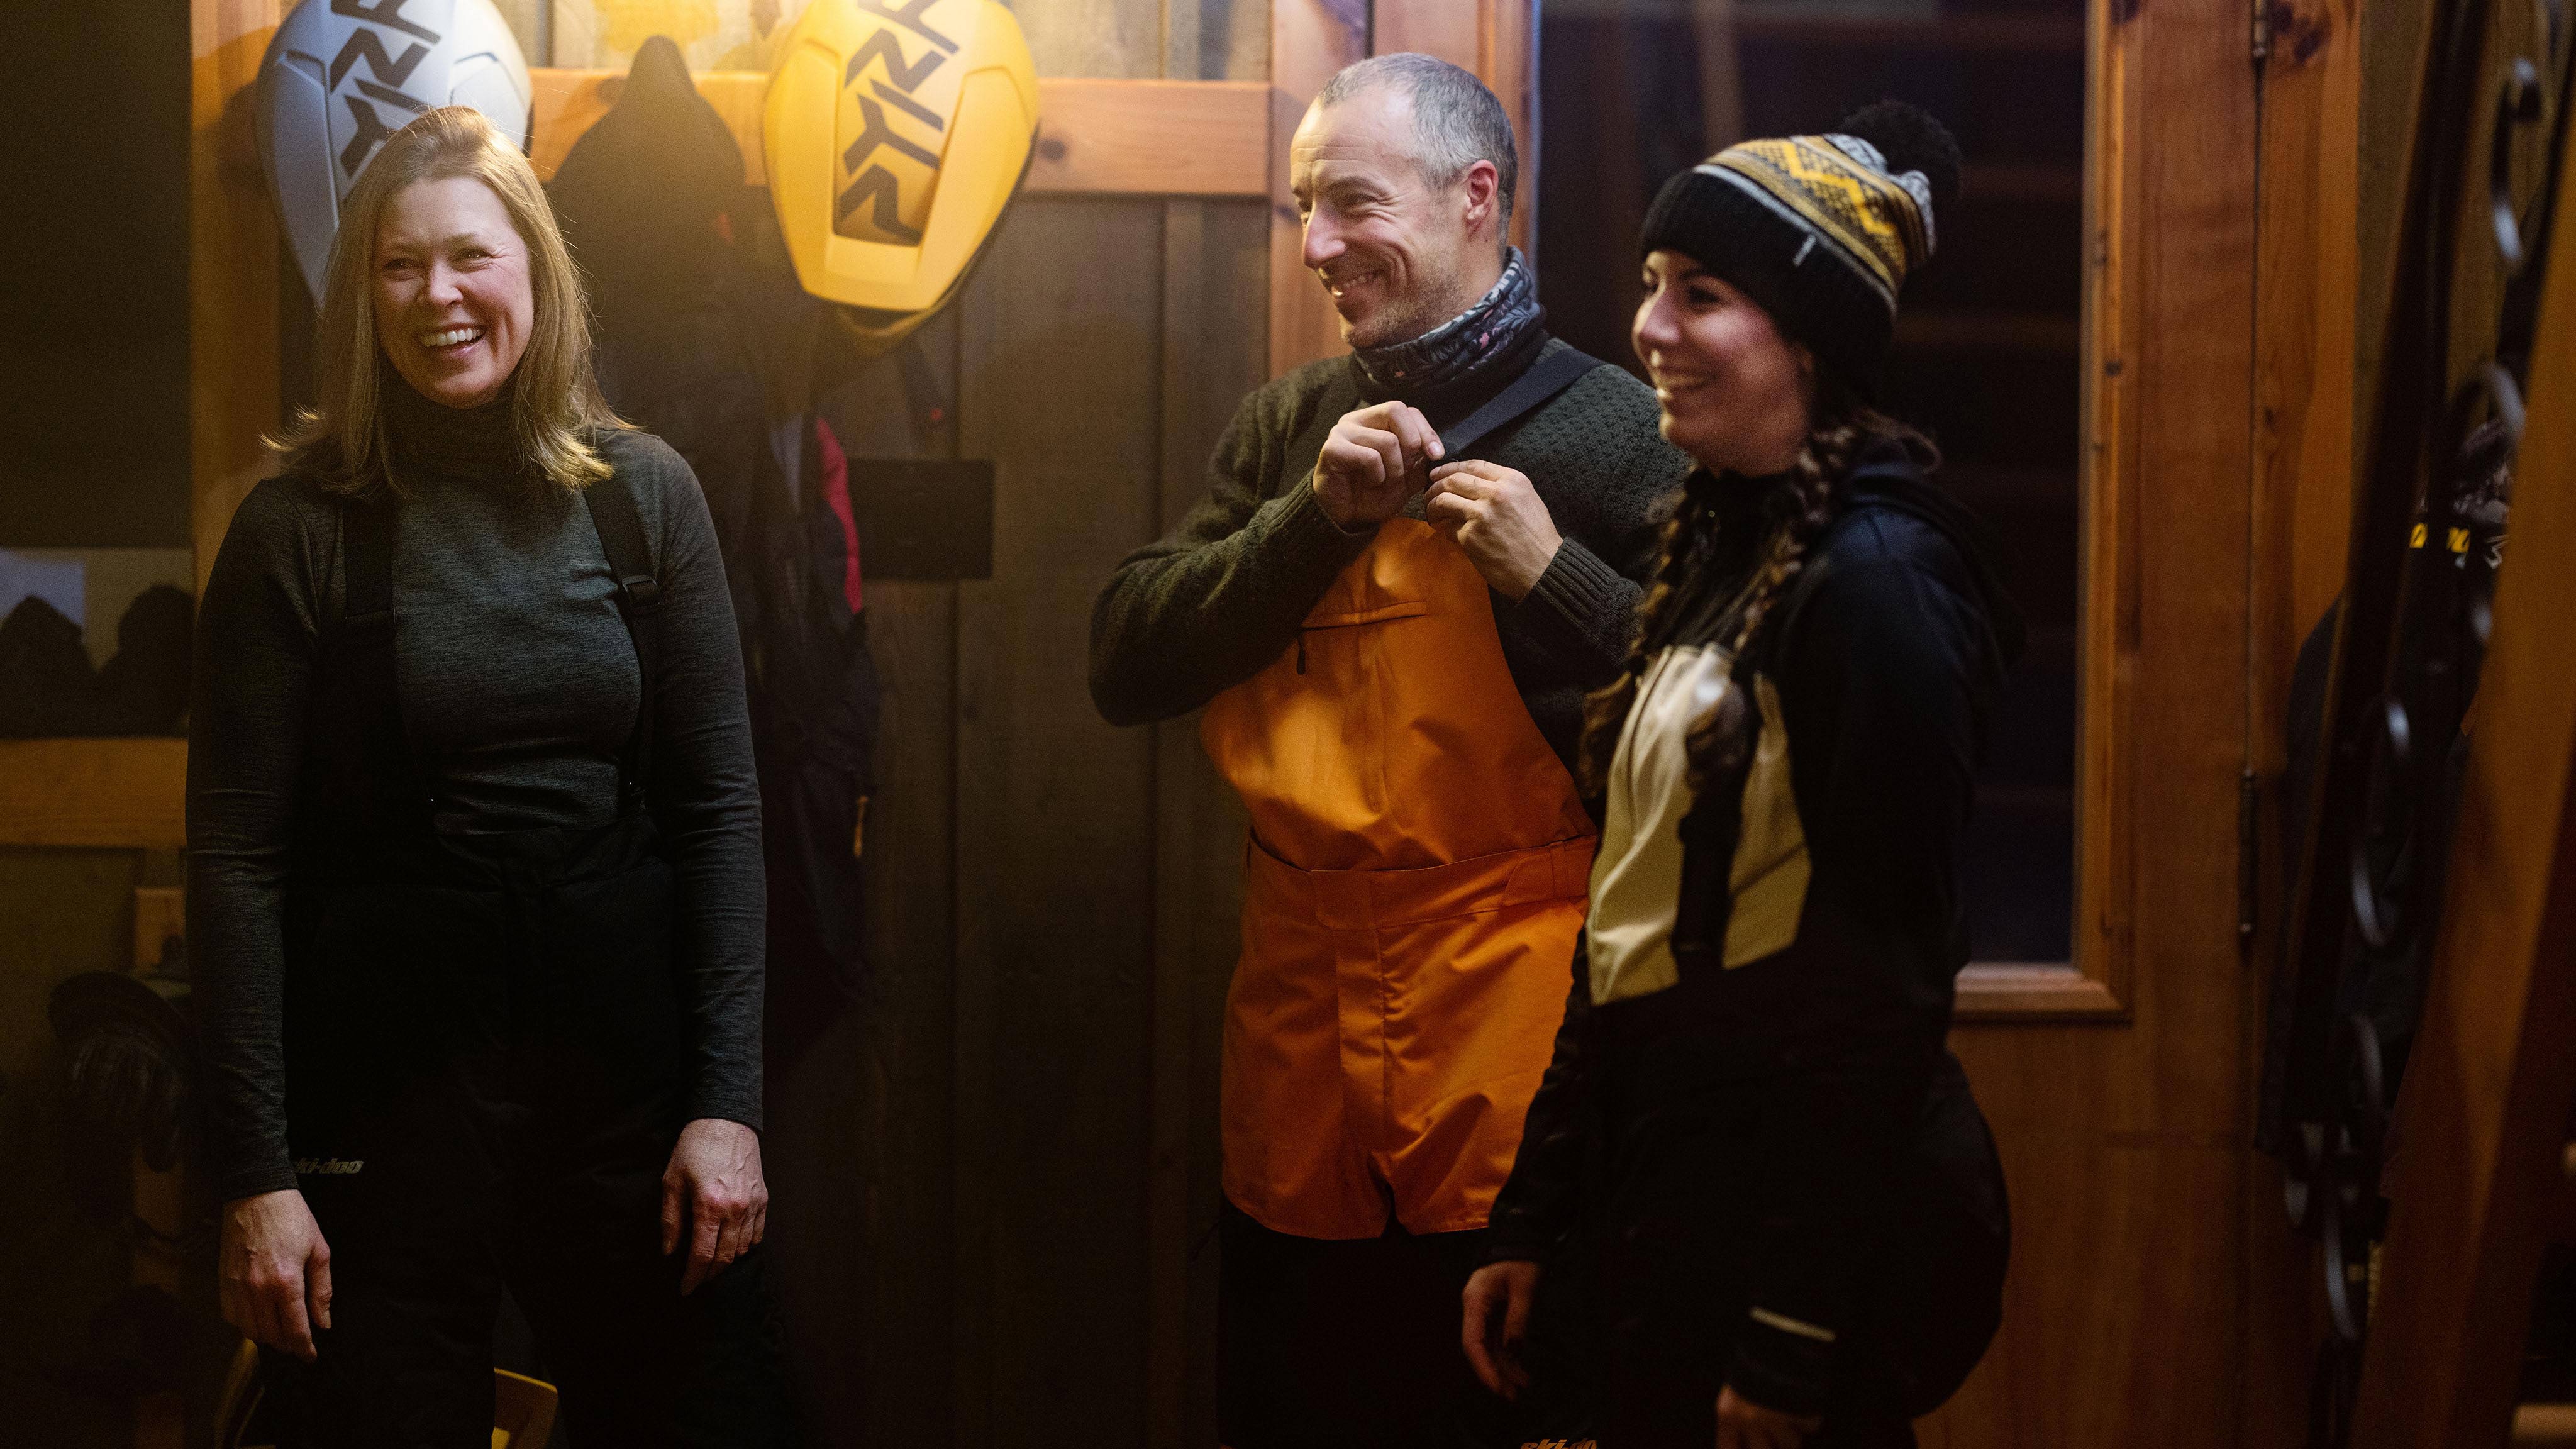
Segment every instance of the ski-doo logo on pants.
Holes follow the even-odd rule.
[[[836,137],[842,148],[834,208],[834,232],[853,239],[906,246],[918,245],[938,182],[941,160],[963,85],[964,67],[956,63],[960,36],[971,37],[978,0],[847,0],[858,14],[880,18],[884,25],[852,52],[844,69]]]

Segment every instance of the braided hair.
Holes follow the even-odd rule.
[[[1715,564],[1721,489],[1763,486],[1760,514],[1769,531],[1757,564],[1726,604],[1714,643],[1731,657],[1742,658],[1773,610],[1802,574],[1809,551],[1839,515],[1845,502],[1843,485],[1856,456],[1882,438],[1900,440],[1926,471],[1938,466],[1939,452],[1922,433],[1873,409],[1830,369],[1820,369],[1814,424],[1795,462],[1783,473],[1757,484],[1700,470],[1691,477],[1673,519],[1665,526],[1658,565],[1641,602],[1630,650],[1620,675],[1587,697],[1577,760],[1583,792],[1596,798],[1605,791],[1616,744],[1652,659],[1666,646],[1691,605],[1725,584]],[[1690,786],[1696,792],[1741,764],[1753,738],[1741,690],[1728,689],[1693,723],[1686,741]]]

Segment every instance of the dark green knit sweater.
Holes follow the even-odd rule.
[[[1290,646],[1316,601],[1377,533],[1373,526],[1346,532],[1327,515],[1312,491],[1312,465],[1333,422],[1368,402],[1347,357],[1309,363],[1255,391],[1239,408],[1209,464],[1210,493],[1171,534],[1127,557],[1104,586],[1092,614],[1090,684],[1095,703],[1111,724],[1136,724],[1185,714],[1265,668]],[[1515,685],[1545,738],[1571,769],[1584,694],[1616,673],[1629,647],[1632,618],[1670,502],[1692,465],[1660,437],[1652,392],[1625,371],[1604,363],[1525,418],[1488,435],[1470,454],[1527,474],[1565,543],[1524,600],[1492,596],[1498,632]],[[1426,414],[1437,429],[1453,426],[1509,378],[1475,396],[1451,399]],[[1422,517],[1419,495],[1405,511]]]

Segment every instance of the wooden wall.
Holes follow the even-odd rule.
[[[893,367],[873,369],[848,414],[882,418],[881,432],[844,439],[855,457],[921,453],[993,460],[997,490],[992,580],[954,585],[871,583],[870,632],[887,688],[882,784],[870,820],[872,1000],[771,1091],[775,1232],[819,1444],[1213,1444],[1216,1039],[1233,960],[1241,815],[1201,755],[1190,722],[1122,732],[1098,720],[1086,687],[1089,603],[1117,560],[1170,525],[1203,493],[1205,463],[1237,402],[1268,375],[1269,216],[1261,201],[1026,198],[1015,204],[964,297],[924,333],[954,420],[917,438]],[[1095,0],[1020,10],[1041,74],[1237,79],[1244,47],[1225,8]]]
[[[0,1216],[13,1225],[0,1251],[0,1440],[76,1449],[122,1449],[136,1442],[135,1406],[60,1382],[50,1371],[93,1366],[98,1356],[86,1351],[90,1318],[136,1281],[135,1244],[116,1208],[133,1200],[121,1168],[82,1151],[66,1109],[65,1060],[45,1010],[56,983],[80,972],[131,968],[135,886],[175,883],[179,866],[174,852],[0,847],[0,1164]]]

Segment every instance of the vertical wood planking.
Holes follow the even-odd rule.
[[[2342,585],[2352,489],[2359,259],[2361,17],[2355,0],[2295,0],[2272,10],[2271,53],[2262,71],[2261,157],[2256,269],[2256,394],[2246,753],[2259,790],[2256,920],[2243,1012],[2248,1028],[2241,1049],[2249,1080],[2260,1082],[2271,969],[2281,956],[2290,864],[2280,857],[2289,680],[2300,643]],[[2278,1164],[2252,1157],[2242,1206],[2245,1394],[2237,1428],[2244,1444],[2293,1443],[2305,1432],[2302,1378],[2326,1332],[2315,1245],[2288,1228]]]
[[[1215,1447],[1215,1336],[1218,1091],[1217,1057],[1223,999],[1236,956],[1240,845],[1246,829],[1239,803],[1203,753],[1193,717],[1154,725],[1154,973],[1148,1197],[1147,1443]],[[1264,381],[1267,334],[1246,302],[1267,290],[1266,205],[1171,200],[1164,207],[1161,363],[1162,425],[1157,531],[1172,528],[1205,494],[1205,471],[1216,442],[1244,395]],[[1236,79],[1231,71],[1210,76],[1201,11],[1191,3],[1167,6],[1165,72],[1171,79]]]
[[[1305,362],[1343,352],[1336,316],[1327,297],[1302,261],[1302,226],[1289,188],[1288,149],[1291,137],[1315,94],[1336,71],[1368,54],[1370,0],[1271,0],[1271,200],[1268,321],[1269,372],[1275,377]]]
[[[953,852],[955,585],[867,580],[869,644],[885,691],[875,786],[866,827],[867,996],[772,1087],[771,1153],[779,1292],[811,1439],[819,1445],[947,1442],[955,1404],[947,1386],[955,1264],[945,1250],[954,1218],[951,1129],[954,926]],[[832,410],[860,490],[871,458],[954,455],[952,431],[917,440],[897,365],[890,358],[860,375]],[[958,330],[952,313],[934,319],[917,335],[935,376],[954,395]]]
[[[1485,0],[1480,36],[1481,47],[1478,70],[1501,101],[1512,124],[1519,152],[1519,171],[1510,240],[1536,260],[1537,221],[1540,196],[1538,0]]]
[[[1744,124],[1741,74],[1736,39],[1735,0],[1692,0],[1693,25],[1699,53],[1697,71],[1701,86],[1702,154],[1712,155],[1742,138]]]
[[[1536,15],[1531,0],[1403,0],[1376,8],[1369,35],[1371,55],[1416,52],[1435,56],[1476,73],[1502,102],[1518,146],[1519,167],[1510,241],[1528,251],[1534,246],[1538,163],[1535,126],[1537,98]]]
[[[251,106],[258,63],[283,11],[279,0],[190,0],[191,126],[189,171],[191,524],[197,581],[201,588],[238,503],[267,471],[268,456],[259,439],[278,424],[278,239],[254,144]]]
[[[1156,824],[1154,1133],[1151,1194],[1154,1324],[1150,1348],[1151,1444],[1214,1444],[1215,1218],[1218,1203],[1217,1058],[1225,994],[1238,950],[1241,858],[1248,826],[1238,801],[1204,754],[1194,716],[1154,726]],[[1205,466],[1241,398],[1262,382],[1268,349],[1260,325],[1244,326],[1247,298],[1260,296],[1267,270],[1264,207],[1239,203],[1168,202],[1165,243],[1162,476],[1157,531],[1171,527],[1206,495]]]
[[[1189,1325],[1191,1053],[1190,987],[1194,964],[1192,921],[1200,904],[1191,890],[1187,865],[1199,849],[1190,802],[1192,740],[1180,721],[1153,726],[1155,839],[1152,1041],[1147,1219],[1148,1327],[1146,1383],[1148,1442],[1176,1445],[1184,1442]],[[1161,385],[1164,416],[1157,510],[1168,528],[1174,494],[1184,491],[1193,472],[1180,422],[1187,411],[1194,372],[1202,365],[1192,328],[1193,302],[1204,285],[1207,206],[1202,202],[1176,201],[1164,205]]]
[[[960,1349],[961,1437],[969,1443],[1136,1442],[1143,1438],[1147,1123],[1151,986],[1152,748],[1149,734],[1113,731],[1098,719],[1087,691],[1088,616],[1092,597],[1115,562],[1158,525],[1161,204],[1137,200],[1022,206],[1005,221],[964,304],[961,406],[964,449],[997,464],[994,580],[960,587],[958,733],[960,1193],[985,1241],[959,1299],[989,1305]]]

